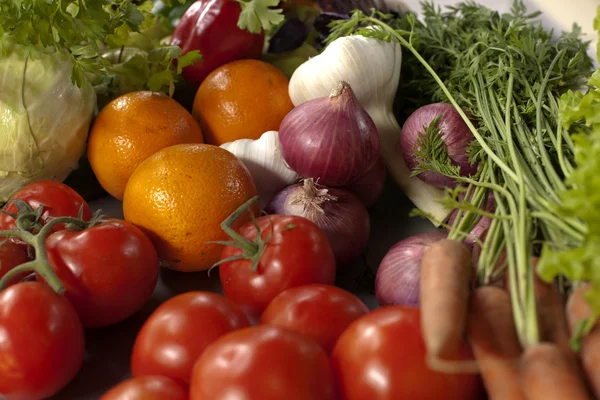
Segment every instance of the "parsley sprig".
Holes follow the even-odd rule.
[[[102,90],[113,90],[127,80],[138,82],[135,88],[147,88],[151,90],[163,90],[172,93],[177,72],[182,68],[200,59],[199,53],[189,53],[182,57],[179,47],[169,46],[159,47],[147,53],[140,52],[125,63],[114,64],[103,54],[112,49],[123,48],[128,45],[131,33],[141,33],[159,23],[152,13],[153,5],[152,0],[59,0],[55,1],[35,0],[6,0],[0,4],[0,49],[4,53],[15,51],[28,58],[38,59],[46,54],[58,53],[65,55],[66,60],[73,63],[72,80],[78,87],[89,81]]]
[[[245,29],[252,33],[258,34],[262,31],[269,32],[281,24],[284,20],[283,10],[280,8],[273,8],[278,6],[280,2],[279,0],[237,0],[240,4],[242,10],[238,22],[238,27],[241,29]]]

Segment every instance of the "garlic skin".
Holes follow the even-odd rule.
[[[260,138],[256,140],[248,139],[240,139],[235,141],[222,144],[220,147],[227,150],[233,154],[244,163],[250,172],[254,180],[260,199],[260,205],[261,211],[267,205],[275,194],[284,188],[295,183],[299,178],[298,174],[287,167],[280,150],[279,146],[278,131],[269,131],[262,134]]]
[[[290,80],[289,89],[290,98],[295,106],[315,98],[327,96],[340,80],[350,84],[357,99],[374,121],[379,131],[381,143],[381,154],[389,173],[416,207],[426,213],[437,227],[444,221],[451,210],[438,202],[444,198],[444,191],[429,185],[415,177],[411,177],[400,149],[400,128],[393,113],[393,103],[399,82],[402,58],[402,49],[400,44],[386,42],[358,35],[339,38],[331,43],[321,54],[310,59],[297,68]]]

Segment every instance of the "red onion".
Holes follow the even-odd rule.
[[[490,217],[482,216],[475,226],[473,228],[469,234],[469,236],[464,239],[465,243],[471,246],[475,244],[478,239],[483,241],[484,235],[490,227],[492,220]],[[489,191],[488,196],[487,202],[485,205],[485,210],[489,213],[495,213],[495,201],[494,197],[493,192]],[[453,225],[458,213],[458,210],[454,210],[451,214],[448,220],[447,225],[452,226]],[[464,199],[464,194],[462,196]]]
[[[446,103],[436,103],[421,107],[411,114],[402,128],[400,142],[401,150],[407,166],[411,171],[415,170],[419,164],[419,159],[417,151],[422,141],[421,137],[430,125],[439,117],[438,127],[441,138],[445,145],[449,157],[455,165],[459,166],[461,176],[468,176],[474,174],[478,168],[469,164],[467,148],[474,138],[470,130],[454,107]],[[455,179],[436,172],[426,171],[416,175],[423,181],[433,186],[441,188],[457,186]]]
[[[383,259],[376,274],[375,288],[377,300],[381,306],[390,305],[394,305],[419,306],[420,284],[420,266],[421,260],[426,249],[434,243],[445,238],[447,234],[437,231],[418,234],[405,239],[399,242],[390,249]]]
[[[378,131],[372,119],[357,100],[349,84],[342,81],[329,97],[316,98],[301,104],[293,109],[282,121],[279,131],[279,137],[282,154],[289,167],[303,177],[315,178],[320,184],[331,186],[344,186],[354,182],[373,167],[379,155],[380,143]]]
[[[374,166],[362,177],[352,184],[344,187],[356,194],[366,207],[369,208],[375,204],[379,199],[382,196],[386,180],[386,168],[382,159],[379,157]]]
[[[366,247],[370,233],[370,221],[368,213],[365,207],[356,195],[346,189],[317,187],[311,178],[303,180],[303,183],[290,186],[278,193],[264,210],[271,214],[295,215],[307,218],[317,224],[326,234],[333,248],[338,268],[352,262],[359,257]]]

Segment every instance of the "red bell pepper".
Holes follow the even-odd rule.
[[[193,50],[199,50],[202,55],[202,61],[196,63],[183,69],[182,74],[186,80],[198,85],[215,69],[222,65],[240,59],[257,58],[261,57],[265,39],[264,32],[254,34],[242,29],[237,26],[241,11],[241,6],[237,0],[198,0],[187,10],[176,27],[172,36],[171,44],[181,47],[183,54]]]

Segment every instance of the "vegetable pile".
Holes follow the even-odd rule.
[[[10,400],[59,399],[93,357],[84,357],[92,330],[117,328],[137,317],[145,318],[131,343],[130,378],[94,394],[105,400],[137,398],[192,399],[222,398],[323,400],[404,399],[600,399],[600,376],[594,363],[600,352],[600,263],[595,251],[600,245],[597,173],[600,168],[600,75],[577,26],[558,35],[545,29],[520,0],[505,15],[471,1],[444,8],[425,2],[417,12],[394,10],[380,1],[246,0],[79,0],[56,2],[22,1],[3,4],[0,19],[0,69],[5,76],[0,102],[4,149],[0,162],[0,306],[0,361],[0,397]],[[370,215],[380,209],[382,196],[397,204],[389,185],[397,185],[416,208],[409,215],[432,223],[430,231],[402,238],[382,258],[371,288],[380,307],[372,311],[342,280],[364,266],[374,230]],[[74,187],[70,182],[96,182],[124,212],[117,219],[90,208],[87,185]],[[157,306],[153,304],[162,269],[190,284]],[[198,290],[188,273],[217,274],[220,293]],[[594,23],[600,37],[600,6]]]

